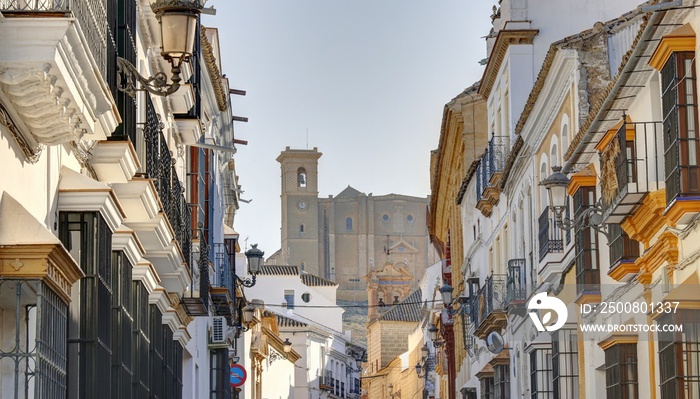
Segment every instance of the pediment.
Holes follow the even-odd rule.
[[[406,241],[402,239],[400,239],[389,247],[392,254],[414,254],[419,252],[417,248]]]

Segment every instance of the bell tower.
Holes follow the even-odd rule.
[[[320,267],[319,228],[318,179],[318,160],[322,155],[315,146],[312,150],[291,149],[287,147],[276,159],[281,164],[281,261],[286,264],[299,266],[302,271],[321,276],[325,276]]]

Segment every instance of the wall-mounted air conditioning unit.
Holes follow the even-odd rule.
[[[209,347],[228,347],[227,334],[227,329],[226,318],[222,316],[212,316],[209,330],[210,334]]]

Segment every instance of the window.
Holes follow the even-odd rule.
[[[294,291],[292,290],[285,290],[284,293],[284,297],[286,304],[287,309],[293,309],[294,307]]]
[[[112,286],[113,290],[112,301],[112,319],[113,331],[117,332],[114,336],[112,357],[113,373],[112,398],[119,399],[131,396],[132,386],[132,380],[134,375],[133,358],[133,352],[135,347],[132,334],[134,321],[133,317],[132,272],[132,266],[122,251],[113,251],[112,256]]]
[[[575,242],[576,253],[575,257],[576,261],[576,272],[577,292],[580,293],[584,291],[599,291],[600,277],[599,269],[598,250],[597,231],[593,228],[589,226],[587,227],[577,227]],[[590,207],[594,205],[596,200],[595,195],[595,187],[581,187],[576,192],[574,196],[574,207],[575,213],[574,217],[577,218]]]
[[[494,392],[494,377],[486,377],[481,379],[481,399],[495,399]]]
[[[311,297],[310,293],[306,292],[307,293],[302,294],[301,299],[306,303],[310,302],[311,298]]]
[[[297,171],[297,181],[298,187],[302,188],[306,188],[307,186],[307,177],[306,170],[303,168],[299,168]]]
[[[210,351],[210,360],[211,364],[210,371],[210,385],[211,389],[210,394],[210,399],[230,399],[231,395],[229,377],[228,352],[228,348],[221,348]]]
[[[638,398],[637,350],[635,342],[631,344],[617,344],[612,346],[605,350],[606,395],[608,399],[634,399]]]
[[[494,395],[495,393],[494,399],[510,399],[510,390],[509,377],[510,369],[508,365],[498,365],[494,367]]]
[[[660,384],[661,390],[661,399],[683,399],[700,398],[700,312],[696,311],[680,310],[675,314],[669,314],[658,320],[660,324],[683,324],[683,332],[658,332],[659,343]]]
[[[665,178],[667,198],[667,204],[678,196],[697,195],[700,191],[700,169],[698,155],[700,151],[700,137],[698,131],[697,95],[695,87],[696,80],[694,60],[695,52],[676,52],[668,60],[661,71],[662,87],[662,104],[664,119],[663,123],[664,135],[665,165]]]
[[[551,348],[543,348],[541,349],[536,349],[530,353],[530,368],[531,398],[533,399],[553,399],[552,369],[552,352]]]
[[[300,224],[300,226],[299,230],[300,234],[303,234],[304,232],[304,224]]]
[[[611,268],[613,268],[622,262],[632,262],[639,257],[639,243],[628,236],[619,224],[608,224],[608,229],[610,238],[609,247],[610,262]]]
[[[578,360],[578,346],[577,331],[574,329],[561,329],[553,333],[552,346],[552,369],[554,394],[552,399],[558,399],[575,398],[579,397]]]
[[[353,221],[351,217],[347,217],[346,220],[346,231],[352,231],[353,229]]]
[[[59,216],[59,238],[80,266],[85,275],[77,284],[80,284],[79,294],[80,298],[69,305],[71,315],[68,330],[68,397],[100,397],[107,390],[112,391],[111,367],[94,367],[95,364],[108,365],[113,363],[112,354],[114,349],[112,331],[112,295],[114,282],[112,278],[112,238],[110,229],[102,217],[97,212],[61,212]]]

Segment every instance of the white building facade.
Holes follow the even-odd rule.
[[[170,78],[171,67],[160,55],[159,23],[148,1],[77,0],[48,2],[0,2],[0,166],[3,170],[0,187],[0,396],[4,398],[230,398],[229,351],[234,334],[213,342],[213,316],[224,317],[224,334],[239,321],[230,260],[237,248],[236,236],[224,241],[224,227],[232,228],[237,207],[237,177],[231,154],[235,153],[228,80],[221,75],[218,32],[196,22],[194,52],[190,61],[182,64],[182,85],[169,96],[153,95],[139,89],[130,95],[123,91],[126,80],[120,58],[129,62],[144,76],[153,76],[162,71]]]

